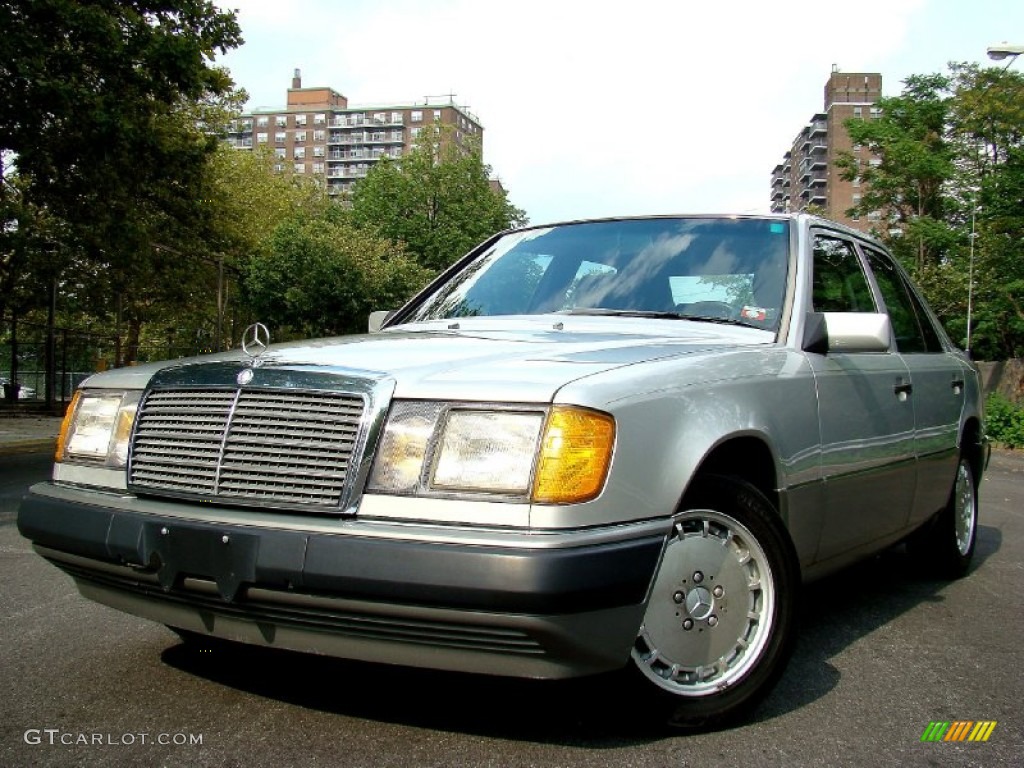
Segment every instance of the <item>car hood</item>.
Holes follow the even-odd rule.
[[[261,373],[285,369],[319,375],[330,374],[377,380],[394,380],[394,397],[526,402],[548,401],[565,384],[612,369],[660,359],[772,343],[774,334],[756,329],[674,320],[654,320],[637,318],[555,317],[540,318],[468,318],[456,322],[420,323],[393,327],[377,334],[349,336],[271,345],[259,358],[254,385]],[[236,372],[252,364],[250,357],[238,349],[216,355],[144,365],[100,374],[86,381],[86,386],[143,388],[158,370],[162,380],[204,381],[204,369]]]

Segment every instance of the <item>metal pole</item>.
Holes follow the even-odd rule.
[[[52,410],[55,400],[54,386],[56,374],[56,357],[54,325],[55,321],[55,310],[57,291],[57,280],[55,276],[51,282],[50,298],[48,310],[46,334],[45,367],[45,402],[48,410]]]
[[[218,259],[217,309],[217,317],[216,334],[215,351],[219,352],[223,350],[223,333],[224,301],[224,272],[223,255],[220,255]]]
[[[972,225],[970,237],[969,266],[969,282],[968,297],[966,343],[966,350],[970,355],[971,345],[971,330],[973,299],[973,277],[974,255],[976,234],[975,227],[976,205],[972,205]]]

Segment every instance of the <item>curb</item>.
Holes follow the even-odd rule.
[[[51,438],[37,438],[18,440],[2,443],[0,443],[0,456],[7,455],[48,452],[52,453],[55,449],[56,437]]]

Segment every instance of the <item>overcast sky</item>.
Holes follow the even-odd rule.
[[[450,92],[484,124],[484,159],[533,224],[605,215],[705,212],[768,212],[771,171],[806,121],[823,107],[823,89],[833,65],[846,72],[882,72],[884,95],[897,95],[906,76],[944,71],[949,60],[989,63],[985,48],[1001,41],[1024,45],[1024,3],[1019,0],[704,0],[629,0],[289,0],[219,0],[220,7],[236,10],[246,43],[218,60],[250,95],[249,108],[283,106],[294,68],[301,68],[304,87],[329,86],[347,96],[350,107],[411,103]],[[1024,57],[1012,66],[1024,73]]]

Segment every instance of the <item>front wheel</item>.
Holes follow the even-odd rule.
[[[752,486],[737,480],[710,476],[699,481],[685,499],[684,510],[675,520],[632,653],[633,666],[672,726],[712,726],[745,712],[769,691],[781,674],[792,651],[800,575],[793,548],[771,503]]]

